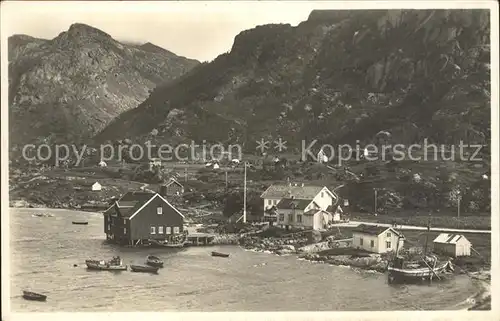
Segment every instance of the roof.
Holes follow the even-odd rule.
[[[165,203],[171,207],[180,215],[183,217],[185,216],[181,213],[164,198],[157,193],[145,192],[128,192],[121,197],[118,201],[104,212],[104,214],[115,214],[119,213],[123,217],[131,219],[137,214],[151,201],[156,197],[160,197]]]
[[[168,186],[167,187],[173,184],[175,184],[181,187],[182,187],[184,186],[175,179],[174,178],[170,178],[168,182],[164,184],[164,186]]]
[[[327,214],[329,214],[329,213],[320,209],[311,209],[309,210],[303,214],[307,216],[312,216],[319,212]]]
[[[465,236],[458,234],[454,234],[442,233],[436,237],[433,242],[436,243],[453,244],[457,244],[459,240],[464,240],[469,243],[470,243],[465,237]]]
[[[377,236],[385,232],[385,231],[390,230],[397,235],[398,235],[403,238],[403,235],[392,228],[391,227],[375,225],[368,225],[360,224],[355,229],[354,227],[353,232],[371,235]]]
[[[302,199],[287,198],[280,200],[277,205],[276,204],[277,209],[296,209],[303,210],[313,201],[310,199]]]
[[[267,190],[262,193],[261,198],[273,199],[280,198],[290,198],[291,195],[296,199],[308,199],[312,200],[319,192],[325,188],[321,186],[308,185],[302,186],[297,186],[285,184],[275,184],[270,186],[269,186]],[[330,191],[327,192],[331,193]]]

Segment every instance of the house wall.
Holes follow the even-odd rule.
[[[315,202],[318,204],[320,209],[322,210],[326,210],[328,207],[329,206],[333,204],[333,197],[326,191],[329,190],[325,187],[317,194],[313,200]]]
[[[377,236],[373,235],[366,234],[362,233],[354,232],[353,233],[352,247],[366,250],[371,252],[378,253],[379,253],[379,244]],[[361,239],[363,240],[361,243]]]
[[[398,236],[391,230],[387,230],[378,236],[379,245],[378,246],[378,252],[376,253],[384,253],[394,251],[396,251],[398,240]],[[400,238],[399,243],[399,249],[401,249],[402,248],[404,244],[404,240]],[[387,242],[390,242],[390,246],[389,248]],[[388,233],[390,233],[390,236],[388,236]]]
[[[311,216],[313,219],[313,223],[312,228],[316,230],[318,230],[326,228],[327,225],[332,219],[331,215],[328,214],[323,212],[318,212]]]
[[[384,253],[392,251],[396,251],[397,246],[398,238],[396,234],[390,230],[387,230],[377,236],[357,232],[353,232],[353,247],[357,248],[361,248],[368,251],[376,253]],[[399,239],[399,250],[403,247],[404,243],[404,239]],[[360,239],[363,238],[363,244],[361,244]],[[390,247],[387,246],[387,242],[390,242]],[[386,235],[390,232],[390,236]],[[373,241],[373,247],[371,242],[371,241]]]
[[[433,243],[433,247],[435,252],[438,253],[446,254],[454,257],[463,256],[470,256],[471,254],[471,245],[468,241],[464,239],[465,240],[459,240],[458,244],[448,243]]]
[[[167,204],[159,197],[156,197],[135,216],[130,221],[130,228],[128,229],[129,233],[127,237],[132,240],[143,239],[164,239],[173,233],[173,227],[179,227],[179,233],[183,232],[184,221],[182,216],[177,213],[174,209]],[[157,214],[157,208],[162,207],[163,214]],[[151,227],[155,227],[155,234],[151,234]],[[159,226],[163,227],[163,233],[159,233]],[[171,231],[171,234],[166,234],[167,228]]]
[[[301,227],[308,226],[306,220],[305,222],[306,216],[304,215],[304,211],[296,209],[295,210],[291,209],[278,209],[277,212],[278,216],[277,221],[277,225],[282,226],[290,225],[291,226]],[[297,215],[301,215],[302,217],[302,222],[297,222]],[[289,219],[289,215],[293,215],[293,219],[291,222]],[[280,218],[284,218],[281,221]]]
[[[179,194],[179,195],[183,193],[183,187],[180,186],[174,183],[166,187],[166,191],[167,195],[175,195]]]

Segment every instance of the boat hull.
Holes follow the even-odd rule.
[[[96,261],[88,261],[90,260],[86,261],[87,268],[91,270],[98,270],[117,271],[123,271],[128,269],[127,265],[107,265],[107,264]]]
[[[218,252],[212,252],[212,254],[210,255],[217,257],[225,257],[225,258],[229,257],[229,254],[222,253]]]
[[[416,283],[424,281],[428,281],[438,279],[437,276],[441,277],[444,273],[448,271],[449,267],[449,262],[445,262],[432,269],[426,267],[413,269],[409,269],[389,267],[387,268],[388,274],[388,279],[389,283]]]
[[[41,302],[46,301],[47,297],[48,296],[32,292],[27,291],[23,291],[23,298],[27,300],[34,301],[39,301]]]
[[[157,273],[159,269],[158,267],[145,266],[141,266],[131,265],[130,268],[132,272],[136,272],[151,273]]]
[[[88,222],[72,222],[72,224],[77,225],[88,225]]]

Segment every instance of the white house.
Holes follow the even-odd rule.
[[[465,256],[471,256],[471,251],[472,245],[470,241],[462,235],[456,234],[452,234],[442,233],[434,239],[433,244],[434,252],[439,253],[446,254],[454,257]]]
[[[98,165],[100,166],[98,167],[107,167],[107,163],[101,160]]]
[[[364,225],[362,224],[353,229],[352,247],[375,253],[384,253],[394,251],[403,247],[405,238],[402,234],[390,227]]]
[[[100,183],[96,182],[92,185],[92,188],[91,186],[92,191],[101,191],[102,187]]]
[[[322,148],[318,153],[317,156],[317,162],[320,163],[326,163],[328,162],[328,158],[326,154],[324,152]]]
[[[157,158],[152,158],[149,162],[149,170],[152,170],[154,166],[155,167],[161,166],[162,162],[161,163],[161,159]]]
[[[261,196],[264,202],[264,209],[265,211],[275,207],[277,216],[276,221],[277,225],[283,227],[292,227],[305,228],[322,229],[332,222],[333,218],[332,214],[325,210],[337,202],[338,197],[327,188],[318,186],[291,184],[285,184],[283,185],[271,185]]]
[[[275,184],[268,187],[261,195],[261,199],[263,199],[264,205],[264,211],[275,206],[283,199],[300,199],[314,201],[318,205],[319,209],[326,210],[328,206],[336,204],[338,200],[338,196],[326,187],[308,185],[287,183],[289,184]]]

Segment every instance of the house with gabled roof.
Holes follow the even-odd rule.
[[[276,219],[277,225],[287,228],[291,227],[321,229],[325,228],[331,221],[331,217],[325,210],[330,206],[337,203],[338,199],[337,195],[333,193],[326,187],[319,186],[288,183],[290,184],[277,184],[269,186],[261,196],[264,202],[264,212],[274,207],[276,208]],[[313,213],[309,210],[317,210]]]
[[[119,244],[136,246],[152,240],[163,241],[170,241],[179,235],[183,233],[184,219],[184,215],[177,210],[173,205],[169,203],[165,196],[158,193],[144,192],[129,192],[125,194],[112,205],[104,212],[104,230],[107,239]]]
[[[442,233],[433,240],[433,250],[437,253],[449,255],[453,257],[466,256],[471,256],[471,251],[472,245],[470,241],[464,236],[459,234],[454,234]]]
[[[368,225],[360,224],[353,231],[352,247],[375,253],[385,253],[398,250],[403,247],[405,238],[403,234],[390,227],[374,225]]]
[[[182,195],[184,192],[184,186],[174,178],[170,178],[166,183],[162,184],[161,189],[162,196],[163,195]]]

